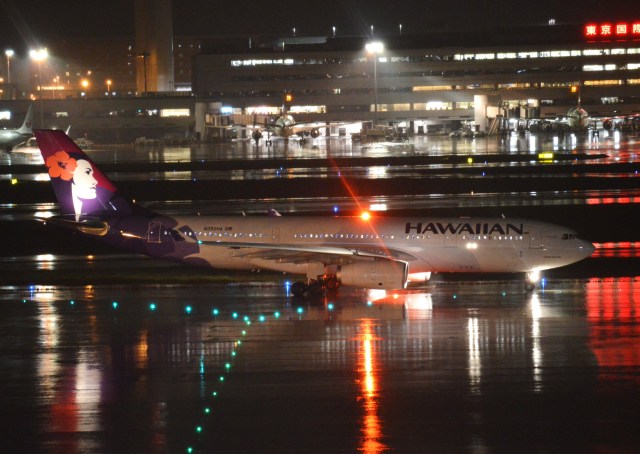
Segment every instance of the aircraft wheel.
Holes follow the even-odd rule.
[[[338,280],[334,277],[326,279],[325,284],[326,288],[329,290],[337,290],[340,286],[340,284]]]
[[[307,288],[306,284],[302,282],[294,282],[291,286],[290,291],[292,295],[297,297],[301,296],[306,292]]]

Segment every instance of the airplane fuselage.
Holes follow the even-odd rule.
[[[17,129],[0,129],[0,147],[1,147],[8,152],[10,152],[14,146],[26,141],[32,136],[31,121],[33,113],[32,105],[29,105],[24,121],[21,127]]]
[[[578,131],[584,130],[588,128],[591,120],[589,114],[583,108],[579,107],[570,108],[567,114],[567,119],[570,129]]]
[[[457,218],[254,216],[168,216],[155,213],[126,199],[81,149],[62,131],[36,130],[35,135],[62,213],[49,221],[95,237],[120,248],[156,257],[209,267],[229,269],[261,269],[306,275],[306,283],[296,281],[291,288],[292,295],[300,295],[309,290],[335,289],[342,285],[370,288],[393,289],[404,288],[411,276],[433,272],[526,272],[530,274],[576,262],[591,255],[594,249],[591,243],[578,239],[574,231],[552,224],[521,219],[485,218]]]
[[[577,238],[572,230],[552,224],[522,219],[470,218],[377,218],[366,220],[356,217],[218,217],[194,216],[190,217],[160,217],[144,219],[126,226],[112,221],[105,239],[115,245],[131,249],[135,241],[138,251],[152,256],[223,269],[263,269],[312,276],[319,274],[338,274],[338,270],[348,266],[391,265],[393,261],[405,265],[404,274],[434,272],[523,272],[538,271],[567,265],[587,257],[593,252],[593,246],[588,242]],[[320,260],[320,254],[327,256],[331,254],[331,260]],[[392,284],[403,278],[399,274]]]
[[[26,141],[31,137],[31,134],[23,134],[19,133],[15,130],[0,130],[0,147],[6,150],[11,150],[14,146]]]

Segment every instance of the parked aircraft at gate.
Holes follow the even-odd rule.
[[[532,276],[543,270],[568,265],[590,256],[595,249],[592,244],[579,238],[571,229],[552,224],[524,219],[485,218],[379,217],[211,216],[168,216],[153,212],[126,199],[89,158],[64,132],[55,130],[36,130],[35,134],[62,213],[46,221],[70,228],[119,248],[155,257],[208,267],[240,270],[261,269],[301,275],[307,278],[291,286],[293,294],[337,288],[341,285],[386,289],[402,289],[414,278],[423,279],[432,272],[504,272],[525,273]]]
[[[262,129],[256,126],[251,135],[256,144],[263,138],[263,132],[267,134],[266,143],[270,145],[272,136],[281,137],[287,140],[292,136],[297,135],[304,139],[305,134],[312,138],[316,138],[320,136],[320,124],[316,123],[309,124],[305,123],[296,123],[292,116],[285,112],[277,118],[273,124],[265,124]]]
[[[10,152],[14,146],[26,141],[32,136],[32,118],[33,114],[32,109],[32,105],[29,105],[27,113],[21,127],[17,129],[0,129],[0,145],[8,152]]]
[[[592,119],[586,110],[584,109],[578,103],[578,106],[570,108],[565,116],[563,117],[552,120],[546,119],[539,121],[540,128],[543,132],[562,131],[568,130],[571,131],[582,131],[586,130],[590,127]]]

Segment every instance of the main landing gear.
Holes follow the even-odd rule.
[[[263,137],[263,136],[262,132],[258,129],[256,129],[252,134],[252,138],[255,142],[256,147],[258,146],[259,142]],[[264,142],[267,147],[270,147],[272,144],[271,136],[271,132],[270,131],[266,131],[267,135],[265,142]]]
[[[306,282],[295,282],[290,286],[290,291],[293,296],[298,297],[308,294],[315,295],[320,295],[327,291],[335,291],[340,287],[340,283],[335,276],[324,276],[316,280],[311,279]]]

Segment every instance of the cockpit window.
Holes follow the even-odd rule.
[[[576,234],[572,233],[566,233],[561,236],[562,240],[568,240],[575,239],[577,238]]]

